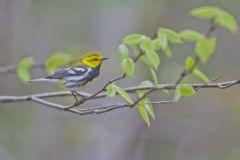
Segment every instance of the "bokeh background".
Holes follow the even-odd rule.
[[[203,160],[240,160],[240,98],[239,85],[230,89],[224,90],[209,89],[200,91],[193,97],[184,99],[180,103],[156,106],[157,110],[157,119],[149,128],[140,118],[136,110],[127,108],[113,111],[105,114],[84,116],[79,116],[74,114],[47,108],[43,106],[29,102],[0,104],[0,160],[73,160],[80,159],[90,160],[94,159],[103,160]],[[38,61],[45,61],[51,54],[61,51],[77,56],[86,51],[93,50],[100,51],[112,59],[102,65],[101,75],[96,82],[81,90],[92,93],[103,86],[108,80],[120,74],[119,61],[116,55],[116,50],[125,35],[132,33],[141,33],[152,36],[159,26],[171,28],[177,31],[190,28],[203,32],[207,30],[209,23],[190,16],[189,11],[196,7],[208,5],[218,6],[232,13],[240,23],[239,0],[140,0],[125,0],[121,1],[111,0],[0,0],[0,66],[15,64],[24,57],[28,56],[33,57]],[[221,74],[221,81],[240,78],[239,66],[240,34],[234,35],[223,29],[219,29],[214,33],[219,38],[217,52],[207,66],[201,67],[211,79]],[[176,81],[182,67],[184,58],[188,55],[194,55],[194,44],[186,44],[173,47],[173,59],[162,58],[162,62],[158,73],[161,83],[168,83]],[[21,83],[14,74],[0,74],[0,95],[18,95],[61,90],[57,87],[44,83],[27,86]],[[127,79],[117,83],[121,86],[135,85],[142,80],[151,78],[144,66],[138,65],[137,72],[141,72],[138,78],[133,80]],[[52,99],[59,103],[68,104],[73,101],[72,97],[67,98]],[[46,72],[39,69],[32,72],[34,77],[45,76]],[[94,106],[111,102],[107,100],[88,103],[84,106]],[[162,94],[155,94],[155,98],[163,99]]]

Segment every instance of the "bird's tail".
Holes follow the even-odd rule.
[[[34,82],[50,82],[57,83],[61,81],[59,79],[55,79],[43,78],[36,78],[38,79],[33,79],[28,81],[29,83]]]

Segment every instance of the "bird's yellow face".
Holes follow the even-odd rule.
[[[105,58],[103,58],[102,54],[98,52],[88,52],[90,53],[86,53],[81,59],[82,63],[83,63],[88,66],[92,68],[95,68],[99,66]]]
[[[75,67],[83,67],[81,66],[85,65],[92,68],[96,68],[100,66],[103,60],[107,59],[108,58],[104,58],[101,53],[97,52],[93,51],[95,52],[89,52],[85,54],[81,57],[78,59],[71,61],[68,65],[68,66]]]

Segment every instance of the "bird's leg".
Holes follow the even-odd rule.
[[[73,108],[79,101],[77,97],[76,94],[79,94],[75,91],[71,91],[72,94],[75,99],[75,101],[72,106]]]
[[[82,99],[79,100],[77,97],[79,96],[84,97],[81,95],[76,91],[71,91],[71,93],[75,99],[75,102],[71,105],[63,109],[67,110],[71,108],[73,108],[79,105]]]
[[[71,91],[71,93],[75,99],[75,102],[71,105],[64,108],[64,110],[67,110],[72,108],[76,106],[78,106],[76,105],[80,102],[79,101],[76,95],[77,92],[75,91]]]

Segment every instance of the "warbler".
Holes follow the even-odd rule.
[[[102,62],[108,58],[103,57],[101,53],[95,51],[93,52],[89,52],[85,54],[81,57],[77,59],[75,59],[69,62],[69,63],[55,71],[56,72],[51,75],[43,78],[41,78],[30,80],[30,82],[43,81],[55,82],[59,83],[63,83],[67,89],[69,89],[76,100],[77,101],[78,101],[74,93],[78,94],[76,91],[78,88],[86,84],[94,79],[99,75]]]

